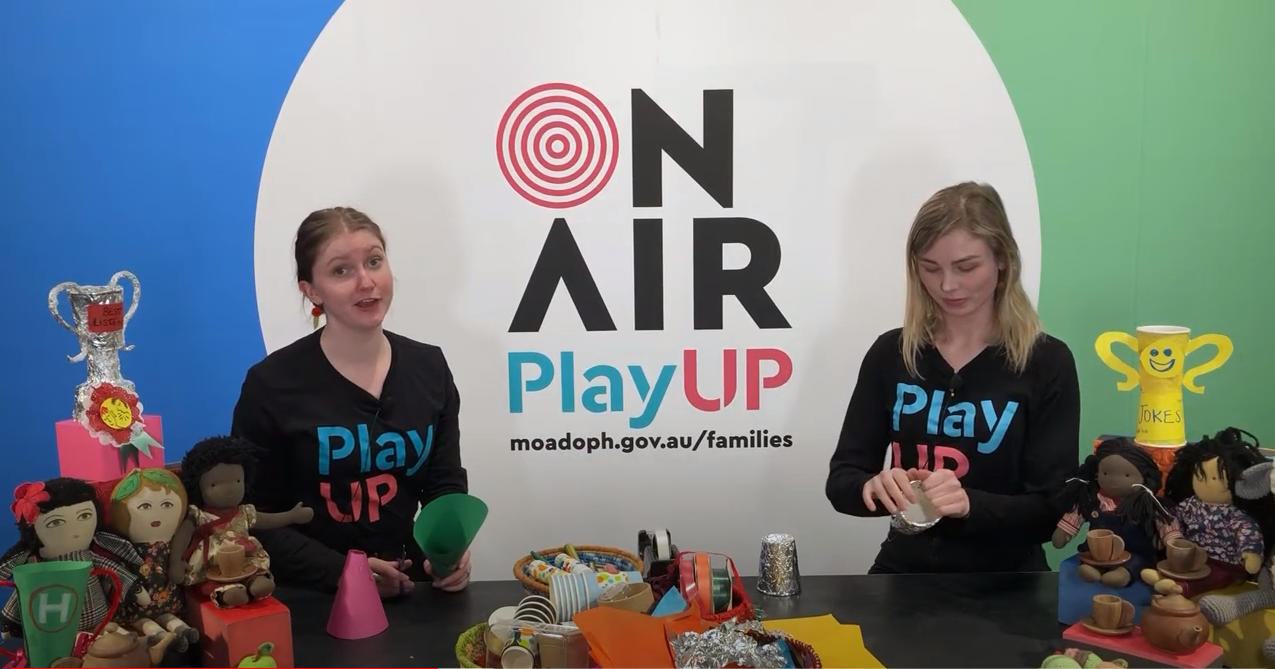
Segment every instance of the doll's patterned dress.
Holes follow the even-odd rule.
[[[154,618],[162,614],[172,614],[180,617],[184,604],[183,598],[178,586],[174,585],[170,580],[168,569],[172,546],[170,542],[162,541],[154,543],[138,543],[134,544],[141,557],[141,563],[137,570],[137,575],[142,588],[146,590],[150,597],[150,604],[143,606],[137,603],[135,598],[128,601],[122,608],[118,619],[128,623],[143,618]]]
[[[250,529],[255,526],[257,517],[255,507],[246,503],[234,510],[220,514],[204,510],[194,505],[190,505],[189,516],[196,525],[196,531],[185,561],[189,564],[185,580],[185,585],[197,585],[207,581],[207,573],[218,546],[224,543],[234,543],[244,547],[247,563],[257,567],[259,573],[268,572],[270,565],[269,557],[258,540],[250,535]]]
[[[1243,553],[1264,555],[1264,539],[1256,520],[1242,509],[1230,504],[1215,504],[1203,502],[1195,495],[1178,504],[1174,510],[1184,537],[1205,549],[1211,558],[1226,564],[1237,565],[1243,563]]]
[[[133,571],[142,563],[140,555],[130,542],[123,538],[100,532],[94,540],[94,546],[86,550],[78,551],[53,558],[44,558],[27,551],[16,554],[0,566],[0,580],[10,580],[15,567],[28,563],[54,561],[82,561],[91,562],[94,568],[110,570],[118,576],[122,590],[121,603],[135,600],[140,585]],[[110,608],[111,597],[107,595],[106,588],[115,585],[107,576],[90,577],[86,592],[86,601],[81,611],[80,630],[90,632],[106,621]],[[0,622],[5,633],[15,637],[22,636],[21,603],[15,590],[0,612]]]

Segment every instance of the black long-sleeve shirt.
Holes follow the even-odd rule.
[[[421,552],[411,535],[418,504],[426,504],[442,494],[468,491],[468,478],[461,462],[458,421],[460,398],[442,350],[386,331],[393,357],[378,399],[341,375],[328,361],[320,346],[318,330],[268,356],[249,370],[234,411],[232,433],[261,447],[259,472],[246,500],[267,512],[286,511],[301,502],[316,511],[311,523],[257,533],[271,560],[271,569],[280,583],[331,591],[336,589],[348,550],[354,549],[382,559],[396,559],[405,549],[418,580],[423,580]]]
[[[861,517],[888,515],[879,501],[870,513],[861,498],[864,483],[887,467],[955,470],[970,500],[970,514],[964,519],[944,518],[935,527],[914,536],[891,531],[882,545],[876,563],[885,570],[904,573],[1047,570],[1043,548],[1064,510],[1057,507],[1057,496],[1065,482],[1077,469],[1080,444],[1080,401],[1078,377],[1072,353],[1064,342],[1044,334],[1037,342],[1023,374],[1014,373],[1000,346],[989,346],[956,374],[932,345],[923,348],[917,370],[926,378],[917,380],[905,369],[899,328],[881,335],[864,357],[831,464],[826,487],[827,497],[838,512]]]

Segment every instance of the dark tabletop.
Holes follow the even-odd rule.
[[[770,619],[833,614],[840,622],[860,625],[866,647],[889,669],[909,667],[1038,667],[1062,636],[1057,618],[1057,573],[1033,574],[939,575],[874,575],[807,577],[802,580],[803,594],[792,598],[766,598],[753,589],[754,579],[747,579],[755,605]],[[525,594],[517,581],[475,582],[462,593],[443,593],[423,584],[402,600],[385,603],[390,628],[374,638],[342,642],[325,633],[332,597],[316,593],[281,589],[277,596],[292,609],[295,663],[299,667],[457,667],[454,648],[460,634],[501,607],[515,605]]]

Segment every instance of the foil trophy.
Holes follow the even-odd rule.
[[[70,362],[87,361],[87,379],[76,387],[71,419],[84,428],[98,443],[119,449],[120,467],[142,454],[152,458],[150,448],[162,448],[159,442],[148,433],[142,406],[134,384],[121,375],[119,352],[133,349],[125,341],[125,329],[137,308],[140,295],[140,282],[131,272],[121,271],[114,274],[106,285],[82,285],[66,281],[54,287],[48,295],[49,310],[58,323],[78,337],[79,353],[68,357]],[[59,312],[60,298],[65,293],[71,306],[72,323],[68,323]],[[132,282],[132,299],[126,310],[121,278]],[[62,451],[63,429],[59,424],[59,450]]]

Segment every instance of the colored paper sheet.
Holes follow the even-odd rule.
[[[863,643],[861,631],[857,625],[842,625],[832,614],[821,616],[783,619],[763,621],[763,626],[769,630],[784,632],[813,647],[824,667],[858,667],[884,669],[884,665],[867,650]]]

